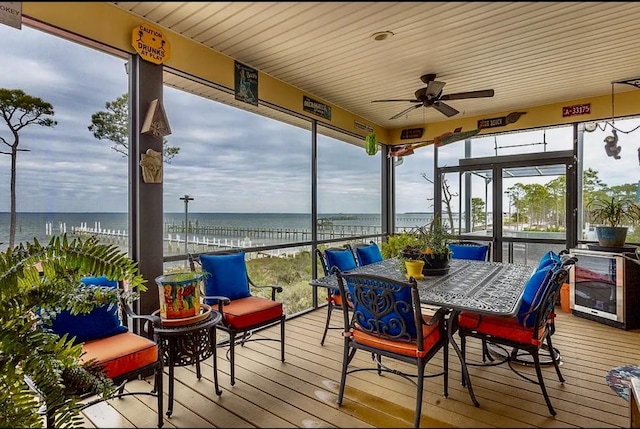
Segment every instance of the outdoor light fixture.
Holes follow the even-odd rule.
[[[381,32],[377,32],[372,35],[373,39],[377,41],[381,41],[385,40],[390,37],[394,35],[394,33],[390,31],[383,31]]]

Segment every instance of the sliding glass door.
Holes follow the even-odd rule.
[[[562,249],[575,246],[577,239],[575,215],[577,211],[575,161],[572,150],[531,154],[459,159],[458,166],[438,168],[435,177],[436,213],[440,213],[444,223],[452,233],[465,240],[492,241],[492,260],[533,264],[546,251],[552,249],[558,251]]]

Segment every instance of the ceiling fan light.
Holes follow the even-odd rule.
[[[371,35],[373,36],[371,36],[374,40],[378,41],[382,41],[385,40],[390,37],[394,35],[394,33],[390,31],[383,31],[381,32],[377,32]]]

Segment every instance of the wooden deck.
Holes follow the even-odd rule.
[[[165,421],[165,427],[280,427],[318,428],[323,427],[412,427],[415,385],[395,375],[378,376],[375,372],[359,372],[348,376],[345,397],[342,407],[336,404],[342,356],[342,344],[339,330],[330,330],[324,346],[319,345],[327,310],[322,309],[291,319],[286,324],[286,362],[280,363],[278,343],[273,341],[254,341],[236,349],[236,385],[229,385],[229,366],[223,348],[218,349],[219,374],[223,395],[217,398],[213,390],[211,358],[204,363],[202,380],[197,380],[194,367],[176,368],[174,415]],[[470,367],[474,390],[481,406],[473,406],[466,390],[460,385],[461,373],[457,356],[450,347],[449,398],[442,396],[442,376],[426,380],[421,427],[628,427],[628,403],[612,391],[604,378],[610,368],[625,364],[640,364],[640,331],[624,331],[562,312],[558,306],[554,344],[561,352],[564,384],[559,383],[552,367],[544,368],[546,384],[558,415],[550,416],[539,388],[515,375],[506,365],[488,368]],[[86,427],[155,427],[154,397],[138,395],[99,404],[85,410]],[[426,368],[429,373],[437,372],[443,367],[440,353]],[[479,357],[479,342],[471,338],[468,342],[468,355]],[[360,351],[354,360],[358,366],[372,365],[367,354]],[[271,328],[254,335],[277,338],[278,328]],[[130,390],[147,388],[146,382],[142,380],[127,384]],[[337,326],[340,319],[336,313],[331,321]],[[167,379],[165,373],[165,409]]]

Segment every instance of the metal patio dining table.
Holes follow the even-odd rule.
[[[519,264],[454,259],[450,261],[449,271],[445,274],[434,276],[427,275],[417,281],[421,303],[448,309],[450,313],[447,319],[447,330],[450,342],[460,360],[463,378],[467,386],[470,397],[475,406],[480,406],[474,394],[466,364],[459,346],[452,335],[456,332],[457,315],[462,311],[468,311],[495,316],[514,316],[518,312],[526,284],[535,268],[531,266]],[[361,266],[349,271],[377,275],[396,280],[406,280],[405,274],[401,270],[400,259],[391,258],[372,264]],[[334,274],[310,281],[310,286],[328,288],[338,288],[337,278]]]

